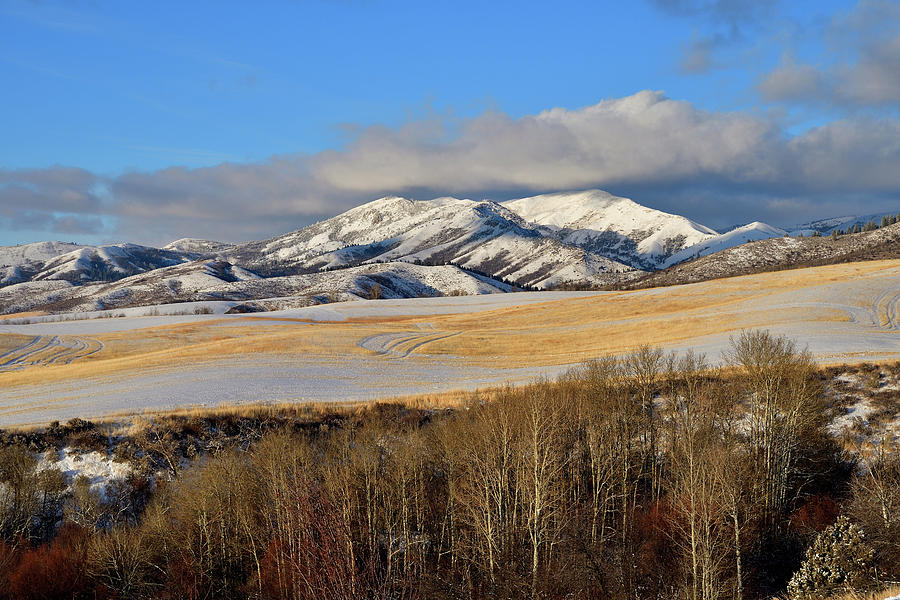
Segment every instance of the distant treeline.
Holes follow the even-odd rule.
[[[794,597],[824,597],[834,589],[873,588],[900,575],[900,461],[890,452],[876,452],[860,465],[830,437],[820,370],[788,340],[753,331],[734,340],[727,371],[713,370],[693,353],[677,357],[646,346],[625,357],[590,361],[558,380],[502,390],[455,410],[419,410],[390,405],[317,419],[263,423],[250,420],[187,418],[178,429],[151,426],[116,444],[117,451],[149,474],[161,468],[169,476],[143,477],[140,469],[98,497],[82,479],[68,492],[61,472],[35,469],[35,453],[49,436],[99,448],[109,442],[85,421],[53,428],[49,433],[8,436],[0,458],[0,598],[454,598],[757,599],[789,590]],[[816,561],[828,559],[828,577]],[[219,444],[224,431],[234,444]]]

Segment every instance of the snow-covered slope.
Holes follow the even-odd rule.
[[[667,267],[695,258],[715,253],[749,242],[776,237],[785,237],[786,231],[758,221],[731,230],[723,234],[709,238],[701,242],[685,248],[669,257],[662,266]]]
[[[306,296],[315,301],[355,298],[382,298],[387,299],[457,295],[476,295],[512,291],[512,286],[450,265],[430,266],[393,262],[362,265],[333,271],[270,278],[254,282],[238,282],[208,290],[209,296],[201,299],[215,299],[226,295],[229,299],[240,300],[269,297]]]
[[[629,199],[615,196],[601,190],[540,195],[504,202],[503,206],[513,211],[526,221],[540,226],[561,242],[643,269],[659,268],[668,258],[684,248],[717,236],[717,232],[681,216],[667,213],[642,206]]]
[[[803,266],[815,266],[853,261],[900,258],[900,222],[874,231],[838,236],[801,237],[775,236],[739,244],[694,260],[685,261],[664,270],[655,272],[627,285],[640,287],[663,286],[697,282],[712,279]]]
[[[53,241],[48,241],[15,246],[0,247],[0,286],[13,284],[28,281],[38,273],[46,262],[59,256],[85,247],[78,244]]]
[[[418,201],[396,197],[386,197],[358,207],[335,217],[283,236],[238,247],[228,255],[232,261],[254,271],[269,274],[298,274],[376,262],[398,261],[428,264],[455,264],[521,285],[541,287],[567,282],[597,283],[607,281],[616,273],[631,270],[627,265],[545,235],[538,229],[507,208],[494,202],[452,198]]]
[[[808,236],[814,232],[818,232],[824,235],[828,235],[834,230],[849,232],[858,224],[862,229],[867,223],[873,222],[880,226],[882,222],[882,218],[886,216],[899,216],[900,212],[893,213],[877,213],[865,215],[851,215],[822,219],[801,224],[796,224],[784,228],[791,236],[804,235]]]
[[[111,283],[77,286],[65,281],[44,281],[19,284],[0,289],[0,306],[11,308],[7,312],[43,309],[54,311],[78,312],[101,311],[176,302],[233,300],[242,301],[303,296],[311,303],[362,298],[397,298],[509,292],[513,286],[451,266],[429,266],[400,263],[371,264],[332,271],[280,277],[263,278],[222,260],[199,260],[129,277]]]
[[[9,314],[33,310],[43,310],[55,307],[65,310],[60,304],[68,299],[72,293],[72,288],[76,287],[71,282],[59,280],[49,280],[47,281],[29,281],[11,285],[0,288],[0,314]]]
[[[206,240],[194,238],[183,238],[170,243],[162,247],[162,249],[187,254],[192,254],[200,256],[214,255],[227,252],[233,249],[236,245],[227,243],[210,240]]]
[[[691,271],[691,276],[764,268],[774,260],[782,267],[800,252],[789,238],[751,250],[749,242],[783,237],[786,231],[757,221],[722,234],[684,217],[655,210],[599,190],[539,195],[500,203],[447,197],[421,201],[394,196],[384,197],[308,227],[267,240],[236,244],[184,237],[160,249],[128,243],[96,247],[50,242],[0,249],[0,314],[32,309],[56,311],[93,310],[169,302],[222,299],[247,300],[293,295],[367,297],[375,286],[384,297],[494,292],[516,287],[545,289],[569,284],[579,287],[626,284],[661,268]],[[817,239],[815,253],[804,245],[803,260],[830,260],[839,245],[843,256],[885,251],[885,240],[826,245]],[[847,228],[850,217],[803,225],[821,230],[825,225]],[[881,221],[878,214],[858,219]]]
[[[181,263],[188,260],[185,256],[177,252],[133,244],[126,243],[94,247],[82,247],[47,261],[33,277],[33,281],[59,279],[80,283],[117,280],[131,275]]]

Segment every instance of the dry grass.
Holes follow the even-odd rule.
[[[511,360],[522,366],[534,366],[573,363],[587,357],[626,353],[642,344],[662,346],[689,342],[700,337],[737,331],[743,329],[770,327],[774,325],[810,319],[809,309],[784,309],[775,314],[766,311],[722,310],[713,315],[701,310],[680,311],[665,315],[648,311],[644,316],[627,319],[615,319],[616,307],[594,306],[576,312],[569,321],[564,313],[556,321],[542,320],[534,315],[490,315],[480,327],[477,321],[447,323],[448,327],[461,330],[463,334],[431,343],[423,352],[482,358],[495,357],[505,362]],[[844,314],[824,309],[815,315],[816,320],[844,321]]]
[[[327,364],[353,357],[375,357],[357,344],[366,337],[386,333],[409,334],[392,351],[417,355],[453,355],[481,367],[511,366],[522,367],[574,364],[593,357],[627,352],[642,344],[661,345],[687,344],[704,336],[728,334],[743,329],[809,322],[846,322],[846,313],[825,307],[783,307],[775,309],[759,307],[759,302],[778,293],[838,282],[875,279],[900,269],[900,260],[845,264],[745,276],[687,285],[565,299],[474,313],[406,317],[364,318],[335,323],[283,322],[264,324],[254,317],[231,320],[214,320],[92,336],[103,342],[104,350],[68,365],[53,365],[0,374],[0,386],[10,388],[78,379],[105,379],[248,356],[282,359],[300,358]],[[0,351],[27,342],[27,338],[0,335]],[[861,355],[853,360],[864,361],[870,357]]]
[[[501,392],[502,387],[471,391],[462,390],[440,393],[387,397],[374,401],[334,402],[296,402],[221,404],[213,407],[205,406],[186,406],[168,410],[149,410],[138,412],[123,412],[107,415],[96,421],[100,423],[128,423],[139,428],[147,419],[163,417],[182,417],[219,418],[226,417],[249,418],[291,418],[315,420],[326,415],[353,415],[381,404],[402,406],[409,409],[430,410],[458,409],[477,399],[483,400],[492,398]]]
[[[842,311],[826,308],[781,308],[777,310],[754,308],[759,300],[777,293],[855,277],[879,275],[883,270],[867,264],[829,267],[749,276],[682,286],[648,292],[623,292],[498,310],[487,313],[455,315],[431,320],[438,329],[463,331],[462,335],[437,341],[428,346],[427,352],[479,357],[498,355],[505,359],[514,358],[524,365],[558,364],[572,361],[583,355],[593,356],[625,352],[641,344],[666,345],[688,341],[703,336],[729,332],[744,328],[765,327],[809,321],[847,322],[848,316]],[[896,267],[900,261],[889,261]]]
[[[144,430],[155,420],[170,418],[193,418],[214,419],[231,418],[267,420],[274,419],[316,422],[329,415],[348,416],[359,415],[367,411],[376,410],[379,405],[395,405],[417,410],[450,410],[462,408],[475,401],[489,401],[497,397],[505,388],[496,387],[476,390],[463,390],[435,393],[388,397],[373,401],[335,402],[295,402],[223,404],[211,407],[207,406],[191,405],[165,410],[124,411],[107,414],[92,420],[108,435],[132,437]],[[33,432],[44,428],[47,423],[32,423],[6,427],[6,431],[21,432]]]
[[[36,336],[12,334],[0,334],[0,355],[4,354],[22,346],[30,342]]]
[[[0,315],[0,320],[16,319],[23,318],[35,317],[40,316],[45,316],[50,314],[44,311],[27,311],[25,312],[12,313]]]
[[[849,592],[843,595],[837,595],[832,597],[832,600],[884,600],[888,598],[892,598],[896,596],[900,596],[900,586],[895,585],[885,590],[877,592]]]
[[[325,331],[322,327],[288,327],[282,326],[225,327],[191,324],[94,336],[105,344],[102,351],[67,365],[48,365],[0,374],[0,386],[12,387],[37,383],[51,383],[75,378],[79,379],[116,376],[144,372],[151,370],[182,367],[186,363],[200,363],[216,361],[227,357],[265,355],[317,357],[323,360],[336,360],[348,354],[361,354],[366,352],[355,344],[362,337],[383,331],[367,329]],[[30,341],[31,337],[26,336],[18,345]]]

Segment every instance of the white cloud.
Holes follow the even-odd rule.
[[[758,89],[765,99],[771,101],[808,101],[812,99],[823,99],[827,93],[825,78],[819,70],[809,64],[800,64],[791,56],[785,56],[777,68],[765,76],[758,85]]]
[[[448,194],[501,199],[517,194],[599,187],[717,226],[758,219],[781,223],[848,212],[854,207],[896,210],[900,201],[900,125],[896,119],[843,119],[797,136],[789,136],[775,119],[744,112],[708,112],[658,92],[644,91],[624,98],[610,99],[579,109],[557,108],[517,119],[492,111],[467,121],[454,122],[456,135],[446,136],[447,124],[436,118],[395,127],[363,127],[345,149],[312,155],[278,156],[262,163],[222,165],[198,169],[175,167],[149,173],[129,173],[107,180],[81,170],[58,167],[42,170],[0,172],[0,215],[9,221],[27,214],[32,226],[43,217],[47,230],[100,228],[99,216],[118,223],[117,237],[149,243],[164,243],[178,237],[191,236],[233,240],[259,239],[284,232],[386,194],[397,193],[423,198]],[[109,194],[96,193],[99,184],[107,188]],[[81,217],[63,222],[61,215]]]
[[[870,107],[888,108],[895,112],[900,106],[900,30],[896,27],[900,19],[900,3],[862,0],[850,12],[835,17],[822,34],[828,49],[819,59],[819,64],[797,62],[790,54],[784,57],[778,67],[763,77],[758,88],[764,99],[777,102],[790,102],[851,108]]]
[[[493,112],[464,123],[458,138],[439,145],[417,138],[404,128],[395,131],[378,128],[366,129],[346,151],[319,155],[310,162],[310,170],[318,180],[334,188],[358,191],[425,188],[455,193],[483,189],[561,189],[649,180],[666,180],[715,173],[740,179],[765,170],[754,150],[768,138],[779,135],[770,123],[745,113],[710,113],[698,110],[689,103],[668,99],[660,92],[644,91],[629,97],[603,101],[595,105],[576,110],[557,108],[516,120]]]

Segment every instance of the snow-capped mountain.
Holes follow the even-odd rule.
[[[420,201],[397,197],[386,197],[353,209],[338,216],[286,235],[237,247],[228,255],[232,261],[249,269],[278,274],[305,273],[378,262],[397,261],[436,265],[451,264],[478,271],[519,285],[541,287],[572,281],[598,283],[611,281],[617,273],[632,270],[629,265],[551,237],[506,207],[495,202],[450,198]]]
[[[38,273],[46,262],[59,256],[85,247],[81,245],[72,243],[49,241],[6,247],[0,247],[0,286],[13,284],[30,280]]]
[[[503,206],[513,211],[523,219],[538,226],[549,235],[563,242],[629,265],[638,269],[659,269],[671,256],[686,248],[719,236],[716,231],[683,217],[645,207],[629,199],[615,196],[601,190],[542,195],[504,202]]]
[[[692,277],[740,272],[742,268],[764,268],[775,260],[781,269],[790,256],[804,256],[806,260],[827,260],[831,255],[851,256],[884,243],[875,237],[863,247],[851,239],[831,246],[819,237],[799,254],[785,230],[755,221],[722,234],[684,217],[655,210],[599,190],[535,196],[502,202],[444,197],[423,201],[393,196],[378,199],[321,222],[267,240],[238,244],[191,238],[180,239],[159,249],[127,243],[94,247],[52,241],[0,249],[0,315],[27,310],[97,310],[192,300],[249,300],[300,295],[321,300],[361,297],[396,297],[458,293],[491,293],[520,287],[541,289],[568,285],[583,286],[614,285],[648,279],[648,273],[659,269],[689,271]],[[841,218],[801,226],[846,228],[851,219]],[[880,214],[861,219],[880,221]]]
[[[162,249],[181,253],[188,255],[207,256],[211,256],[230,251],[236,246],[233,244],[215,241],[192,238],[183,238],[170,243],[162,247]]]
[[[46,261],[32,278],[33,281],[56,279],[68,280],[77,283],[117,280],[128,276],[185,262],[189,259],[181,253],[128,243],[95,247],[85,246],[58,256]]]
[[[877,225],[881,225],[884,216],[894,217],[900,215],[900,213],[877,213],[865,215],[849,215],[838,217],[827,218],[801,224],[796,224],[785,228],[789,235],[810,235],[815,232],[821,233],[823,235],[829,235],[833,231],[838,231],[851,232],[857,224],[861,228],[867,224],[873,222]]]
[[[719,252],[749,242],[776,237],[784,237],[787,232],[779,228],[758,221],[743,226],[737,227],[725,233],[714,236],[686,248],[672,255],[664,262],[663,266],[667,267],[695,258]]]

